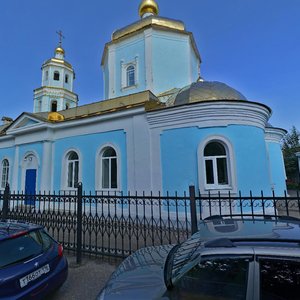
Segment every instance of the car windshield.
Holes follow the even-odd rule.
[[[43,241],[37,231],[33,231],[15,238],[4,240],[0,242],[0,269],[16,263],[21,262],[36,256],[43,252]]]
[[[199,256],[200,248],[202,243],[198,236],[193,236],[183,243],[179,245],[177,245],[170,251],[165,263],[164,270],[164,274],[165,284],[168,286],[178,277],[185,272],[190,269],[193,265],[197,263]]]

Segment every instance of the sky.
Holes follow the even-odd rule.
[[[187,30],[193,32],[202,60],[201,75],[205,80],[224,82],[244,94],[248,100],[262,103],[270,107],[273,113],[270,121],[273,126],[289,130],[293,126],[300,130],[300,0],[157,0],[161,16],[184,21]],[[0,0],[0,116],[18,117],[23,111],[33,112],[33,90],[41,86],[41,67],[44,61],[54,56],[54,50],[58,44],[58,36],[55,31],[62,30],[64,35],[63,46],[66,52],[66,60],[72,64],[76,73],[76,79],[74,83],[74,90],[79,96],[79,105],[103,100],[103,79],[100,63],[105,43],[110,42],[112,32],[138,20],[138,7],[141,0],[50,0]]]

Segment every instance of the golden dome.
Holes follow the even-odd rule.
[[[159,11],[159,8],[157,3],[153,0],[143,0],[140,5],[139,8],[139,13],[140,17],[144,17],[142,16],[147,13],[155,15],[158,15]]]
[[[214,100],[218,101],[231,100],[243,101],[247,101],[247,98],[238,91],[222,82],[214,81],[205,81],[202,79],[184,87],[176,92],[171,96],[167,102],[167,106],[178,105],[182,105],[192,103],[210,101]]]
[[[65,53],[64,49],[62,47],[58,46],[55,50],[55,54],[60,54],[64,55]]]
[[[50,112],[48,115],[48,120],[50,121],[57,122],[64,121],[64,117],[63,115],[56,112]]]

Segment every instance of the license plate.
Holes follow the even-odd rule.
[[[21,288],[25,287],[28,283],[35,280],[44,274],[48,273],[50,270],[49,264],[46,265],[29,274],[20,279],[20,284]]]

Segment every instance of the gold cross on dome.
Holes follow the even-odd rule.
[[[62,39],[66,38],[64,37],[61,30],[55,32],[59,35],[59,46],[63,45],[62,44]]]

